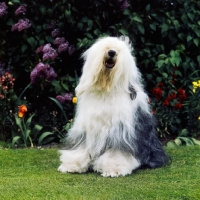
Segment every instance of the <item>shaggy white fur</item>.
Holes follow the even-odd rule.
[[[168,161],[168,157],[164,152],[156,136],[154,128],[155,124],[149,108],[148,97],[144,91],[141,82],[141,74],[136,66],[134,58],[131,53],[133,49],[132,48],[128,37],[106,37],[100,39],[83,54],[85,62],[82,75],[79,83],[76,89],[76,94],[78,98],[78,102],[74,124],[68,133],[67,140],[72,146],[70,149],[60,151],[61,155],[60,159],[62,163],[58,170],[62,172],[76,172],[80,173],[85,172],[90,168],[102,174],[102,176],[108,176],[115,177],[120,175],[124,176],[131,173],[131,172],[141,166],[151,167],[152,168],[162,166]]]

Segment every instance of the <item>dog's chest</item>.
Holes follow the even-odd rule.
[[[83,115],[88,124],[90,122],[89,121],[94,124],[104,127],[105,125],[108,126],[112,126],[117,123],[120,123],[120,121],[129,120],[131,119],[133,108],[132,110],[133,105],[132,101],[130,98],[129,94],[125,93],[119,94],[112,94],[108,93],[107,95],[100,95],[93,93],[94,94],[83,95],[79,103],[79,114]]]

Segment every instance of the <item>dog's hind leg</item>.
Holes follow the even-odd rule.
[[[65,173],[65,172],[80,173],[86,172],[88,169],[89,168],[91,159],[89,154],[87,150],[82,146],[81,146],[76,149],[70,150],[64,150],[58,151],[61,153],[60,160],[63,163],[59,166],[58,171]]]
[[[111,149],[107,151],[102,155],[98,158],[96,160],[93,165],[93,170],[101,173],[102,176],[107,177],[113,177],[124,176],[128,174],[131,174],[133,170],[138,168],[139,166],[140,168],[140,162],[132,156],[133,155],[127,152],[123,152],[119,150],[111,150]]]

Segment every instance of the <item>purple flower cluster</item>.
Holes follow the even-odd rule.
[[[58,55],[56,51],[56,50],[51,47],[51,44],[48,44],[41,46],[37,48],[36,52],[37,54],[42,53],[43,53],[43,61],[48,60],[48,59],[51,60],[55,60],[55,59]]]
[[[69,42],[63,42],[65,43],[61,43],[58,48],[58,53],[60,53],[67,50],[69,45]]]
[[[59,29],[55,29],[51,32],[51,36],[54,38],[60,36],[60,30]]]
[[[7,6],[5,2],[0,2],[0,17],[8,13],[6,12],[8,11],[6,11],[8,7]]]
[[[65,102],[70,102],[72,100],[73,96],[72,94],[66,93],[64,96],[60,95],[56,96],[56,99],[62,104],[67,103]]]
[[[31,84],[35,84],[37,81],[42,80],[46,80],[51,82],[52,81],[57,77],[57,75],[52,67],[50,67],[50,65],[42,63],[43,62],[41,62],[36,65],[36,66],[32,71],[30,75],[31,83]]]
[[[65,38],[63,37],[57,37],[54,41],[55,46],[56,45],[59,45],[65,42]]]
[[[27,19],[24,20],[20,19],[18,23],[14,24],[11,29],[11,31],[13,31],[18,30],[19,32],[23,30],[27,29],[32,26],[31,25],[31,24],[29,20]]]
[[[21,6],[15,11],[15,15],[19,15],[19,14],[27,12],[26,11],[26,7],[25,6]]]
[[[122,11],[129,7],[130,5],[127,0],[117,0],[117,1],[119,4],[120,8]]]
[[[54,22],[53,22],[45,27],[48,29],[54,29],[56,27],[56,23]]]
[[[45,60],[49,60],[47,59],[51,60],[55,60],[55,59],[58,55],[56,51],[56,50],[51,47],[51,44],[46,44],[45,46],[44,44],[43,50],[43,54],[44,52],[43,57],[43,61]]]
[[[58,37],[54,40],[54,44],[58,46],[58,53],[64,52],[64,51],[68,50],[69,55],[72,55],[74,53],[75,49],[74,45],[69,45],[69,42],[64,40],[66,39],[63,37]]]

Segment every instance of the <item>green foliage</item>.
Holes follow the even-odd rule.
[[[54,132],[55,136],[55,140],[59,140],[63,132],[63,128],[68,121],[73,118],[74,105],[70,101],[62,106],[62,109],[53,101],[47,97],[55,99],[57,95],[63,95],[67,93],[74,95],[74,89],[77,83],[77,77],[80,76],[83,63],[79,56],[97,39],[106,35],[114,36],[129,35],[135,49],[133,53],[137,59],[137,65],[141,71],[145,80],[144,83],[151,99],[151,106],[158,120],[158,129],[159,135],[164,137],[169,134],[177,136],[182,129],[187,129],[193,136],[196,129],[192,125],[189,115],[193,98],[191,92],[191,83],[199,79],[200,75],[198,68],[200,64],[199,43],[200,39],[200,2],[192,0],[184,1],[185,0],[169,1],[158,0],[150,2],[143,0],[129,0],[129,4],[125,1],[111,0],[113,1],[99,0],[85,0],[83,4],[79,4],[74,0],[42,1],[12,0],[7,3],[7,14],[0,16],[0,56],[1,68],[5,70],[9,69],[15,79],[13,88],[4,100],[0,100],[0,105],[6,111],[0,114],[1,119],[0,130],[4,132],[14,120],[13,114],[11,118],[9,112],[16,113],[16,107],[23,102],[29,104],[29,113],[35,113],[33,124],[42,126],[48,132]],[[43,76],[33,83],[30,74],[40,62],[50,66],[54,70],[57,75],[53,80]],[[57,53],[54,58],[50,57],[45,57],[44,52],[38,53],[38,48],[48,43]],[[61,51],[55,41],[57,37],[62,37],[67,41],[69,46]],[[176,94],[177,97],[179,88],[185,91],[185,99],[174,98],[169,100],[169,95]],[[21,20],[27,20],[26,23],[31,26],[20,30],[20,28],[13,30],[16,24]],[[159,83],[163,83],[162,94],[158,99],[152,91],[158,88]],[[17,15],[14,12],[22,5],[26,5],[26,11]],[[193,107],[193,113],[197,113],[198,107]]]
[[[33,147],[33,145],[32,140],[30,136],[31,131],[30,127],[31,121],[34,115],[34,114],[32,115],[28,118],[26,122],[25,122],[24,118],[19,118],[16,114],[15,117],[15,121],[17,126],[18,126],[20,134],[20,136],[14,136],[12,142],[13,147],[16,143],[18,143],[18,140],[22,139],[25,146],[26,147],[27,147],[29,142],[31,147]]]
[[[25,122],[25,118],[19,118],[16,114],[15,116],[15,120],[16,124],[18,127],[17,131],[13,131],[13,135],[12,144],[13,148],[17,143],[18,146],[22,146],[29,147],[27,146],[34,147],[33,142],[33,141],[39,145],[45,144],[55,139],[54,133],[52,132],[42,132],[43,127],[39,125],[36,124],[32,129],[31,125],[32,119],[33,118],[35,114],[32,114]]]

